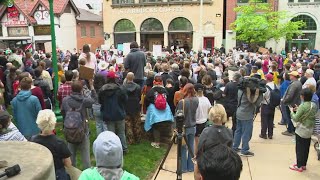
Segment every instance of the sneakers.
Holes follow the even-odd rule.
[[[273,139],[273,136],[268,136],[269,139]]]
[[[304,171],[302,167],[298,168],[296,164],[292,164],[294,165],[289,166],[289,169],[299,172],[303,172]]]
[[[241,149],[239,148],[233,148],[233,150],[237,152],[237,153],[241,151]]]
[[[247,157],[253,157],[254,155],[254,153],[249,151],[245,152],[242,152],[241,151],[240,156]]]
[[[308,170],[306,168],[306,166],[302,166],[300,167],[304,170]],[[292,165],[295,166],[297,166],[297,164]]]
[[[267,139],[267,136],[265,135],[260,134],[259,137],[263,139]]]
[[[152,142],[151,145],[153,147],[157,149],[161,148],[160,147],[159,143]]]
[[[287,136],[293,136],[294,134],[287,131],[283,132],[280,134]]]
[[[285,123],[279,122],[278,121],[278,125],[287,125]]]

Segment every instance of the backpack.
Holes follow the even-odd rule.
[[[158,110],[165,110],[166,108],[166,102],[167,104],[166,99],[166,95],[164,94],[158,93],[156,90],[155,92],[155,98],[154,102],[155,106]]]
[[[280,105],[281,99],[280,91],[276,86],[276,84],[274,89],[272,89],[268,86],[265,86],[269,89],[270,93],[270,99],[269,104],[267,101],[268,105],[270,105],[272,107],[276,107]]]
[[[215,87],[211,87],[213,88],[205,88],[204,95],[204,96],[208,98],[212,106],[214,103],[214,101],[216,101],[222,98],[222,91],[219,89]]]
[[[68,104],[69,109],[66,113],[66,115],[64,121],[64,127],[63,131],[67,142],[74,144],[79,144],[84,140],[85,136],[85,121],[81,113],[82,107],[82,103],[79,109],[70,108],[70,107]]]

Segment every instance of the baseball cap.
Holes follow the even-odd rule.
[[[109,71],[107,75],[107,78],[113,79],[117,78],[117,76],[115,72],[113,71]]]
[[[293,71],[287,74],[297,77],[299,76],[299,73],[297,71]]]
[[[271,81],[273,80],[273,75],[269,73],[270,74],[265,75],[266,80]]]
[[[314,75],[314,71],[311,69],[307,69],[305,73],[313,76]]]

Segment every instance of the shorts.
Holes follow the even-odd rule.
[[[205,127],[206,129],[206,126],[207,122],[206,122],[202,124],[196,124],[196,132],[195,136],[198,137],[200,137],[201,134],[204,129]]]

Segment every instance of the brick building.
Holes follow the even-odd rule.
[[[236,35],[236,34],[230,27],[230,26],[236,19],[238,15],[234,10],[234,8],[239,7],[237,6],[247,5],[250,0],[227,0],[226,3],[226,21],[225,25],[226,33],[225,38],[226,36],[225,42],[226,40],[226,50],[232,49],[232,48],[237,46],[238,45],[236,39],[235,41]],[[271,3],[272,5],[273,10],[276,11],[278,10],[278,0],[262,0],[259,2],[264,3]],[[271,43],[267,43],[267,45],[269,44]],[[284,1],[286,0],[282,0]]]
[[[82,48],[84,44],[88,44],[91,46],[91,50],[94,51],[98,48],[103,44],[104,44],[104,38],[103,23],[102,16],[95,14],[84,9],[79,9],[81,15],[77,17],[77,28],[76,26],[77,34],[77,49],[82,49]]]

